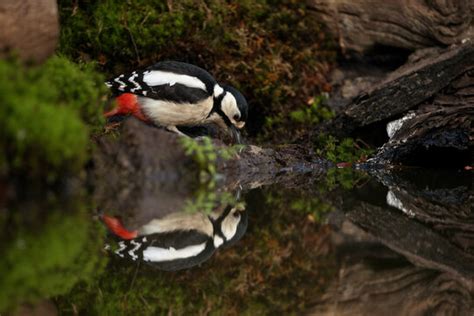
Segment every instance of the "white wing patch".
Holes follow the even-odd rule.
[[[171,86],[175,85],[176,83],[184,85],[191,88],[197,88],[206,91],[206,87],[204,83],[196,77],[181,74],[177,74],[169,72],[155,70],[151,70],[144,73],[143,82],[150,86],[166,85],[167,84]]]
[[[204,250],[206,246],[206,243],[190,246],[177,250],[172,247],[168,248],[152,247],[147,247],[143,252],[143,258],[145,261],[156,262],[161,262],[188,258],[196,256]]]

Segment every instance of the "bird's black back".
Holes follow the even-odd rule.
[[[146,70],[158,70],[176,73],[196,77],[202,81],[205,84],[207,92],[208,92],[210,96],[213,92],[214,87],[217,82],[211,74],[202,68],[194,65],[182,62],[172,61],[162,61],[164,62],[159,62],[147,68]]]
[[[139,70],[129,73],[123,74],[106,82],[110,89],[117,95],[123,93],[130,93],[158,100],[164,100],[179,103],[189,103],[193,104],[212,96],[214,87],[216,83],[215,79],[205,70],[197,66],[181,62],[171,61],[164,61],[155,64],[143,70]],[[206,91],[195,87],[191,87],[178,83],[171,84],[149,85],[144,81],[144,76],[151,71],[160,71],[189,76],[194,77],[201,81],[204,84]]]

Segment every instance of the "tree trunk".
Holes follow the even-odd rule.
[[[438,161],[432,165],[441,165],[462,166],[471,164],[473,160],[472,153],[474,142],[472,123],[474,116],[474,42],[469,40],[460,45],[454,45],[444,50],[428,49],[413,54],[407,63],[359,94],[350,102],[342,108],[334,119],[314,129],[316,134],[322,132],[342,137],[358,137],[360,132],[370,130],[371,135],[388,134],[389,141],[379,151],[372,162],[385,164],[401,163],[421,166],[429,164],[436,157],[435,153],[440,153],[448,157],[445,162]],[[389,124],[385,132],[385,125],[392,121],[396,121]]]
[[[363,52],[377,45],[393,46],[413,50],[433,46],[444,46],[459,42],[463,39],[472,36],[474,19],[474,3],[470,0],[425,1],[413,0],[400,0],[380,2],[371,0],[308,0],[308,5],[315,13],[317,19],[325,23],[330,31],[338,38],[341,48]]]
[[[0,58],[11,53],[17,54],[22,60],[26,61],[41,62],[48,58],[55,51],[59,35],[59,26],[57,0],[2,0],[0,3]]]

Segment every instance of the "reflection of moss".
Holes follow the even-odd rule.
[[[61,57],[53,57],[42,66],[27,68],[14,61],[0,61],[0,96],[2,105],[0,109],[0,125],[2,129],[0,136],[0,154],[5,160],[0,162],[5,172],[15,169],[28,170],[30,175],[36,173],[52,175],[58,170],[76,171],[85,162],[89,129],[83,122],[95,125],[101,122],[101,98],[104,92],[102,80],[90,67],[80,67]]]
[[[340,187],[347,190],[354,188],[358,184],[365,181],[368,177],[367,174],[359,171],[357,171],[351,168],[332,168],[327,171],[325,181],[325,185],[328,190],[332,190],[337,187]]]
[[[312,299],[320,294],[334,275],[334,262],[329,253],[327,245],[329,231],[300,213],[288,211],[289,199],[279,204],[266,203],[265,195],[271,190],[265,190],[264,195],[260,192],[253,192],[246,200],[250,223],[249,229],[243,239],[230,248],[220,250],[200,267],[174,273],[157,271],[143,262],[130,264],[117,258],[112,263],[105,272],[93,285],[76,287],[69,296],[58,299],[61,313],[71,312],[71,306],[76,306],[78,314],[93,315],[160,315],[164,314],[191,315],[201,314],[232,315],[248,314],[252,315],[297,313],[305,310]]]
[[[302,192],[297,190],[293,191],[288,190],[282,192],[274,191],[267,194],[266,199],[267,203],[273,207],[281,207],[285,205],[289,212],[294,212],[305,216],[309,216],[312,221],[320,222],[324,216],[334,209],[330,202],[325,199],[325,193],[327,193],[324,186],[321,186],[318,190]]]
[[[13,221],[9,221],[8,229],[14,233],[12,238],[2,238],[0,269],[2,280],[0,284],[0,311],[11,308],[20,303],[33,301],[66,293],[79,281],[90,280],[94,276],[99,274],[105,262],[100,256],[101,240],[97,234],[97,228],[83,212],[67,213],[50,210],[47,216],[28,213],[28,220],[36,224],[33,228],[25,223],[25,219],[21,219],[21,213],[13,214]]]

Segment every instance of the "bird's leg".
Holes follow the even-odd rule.
[[[167,130],[171,132],[173,132],[179,135],[179,136],[188,137],[187,135],[178,130],[179,129],[175,126],[167,126],[166,129]]]

